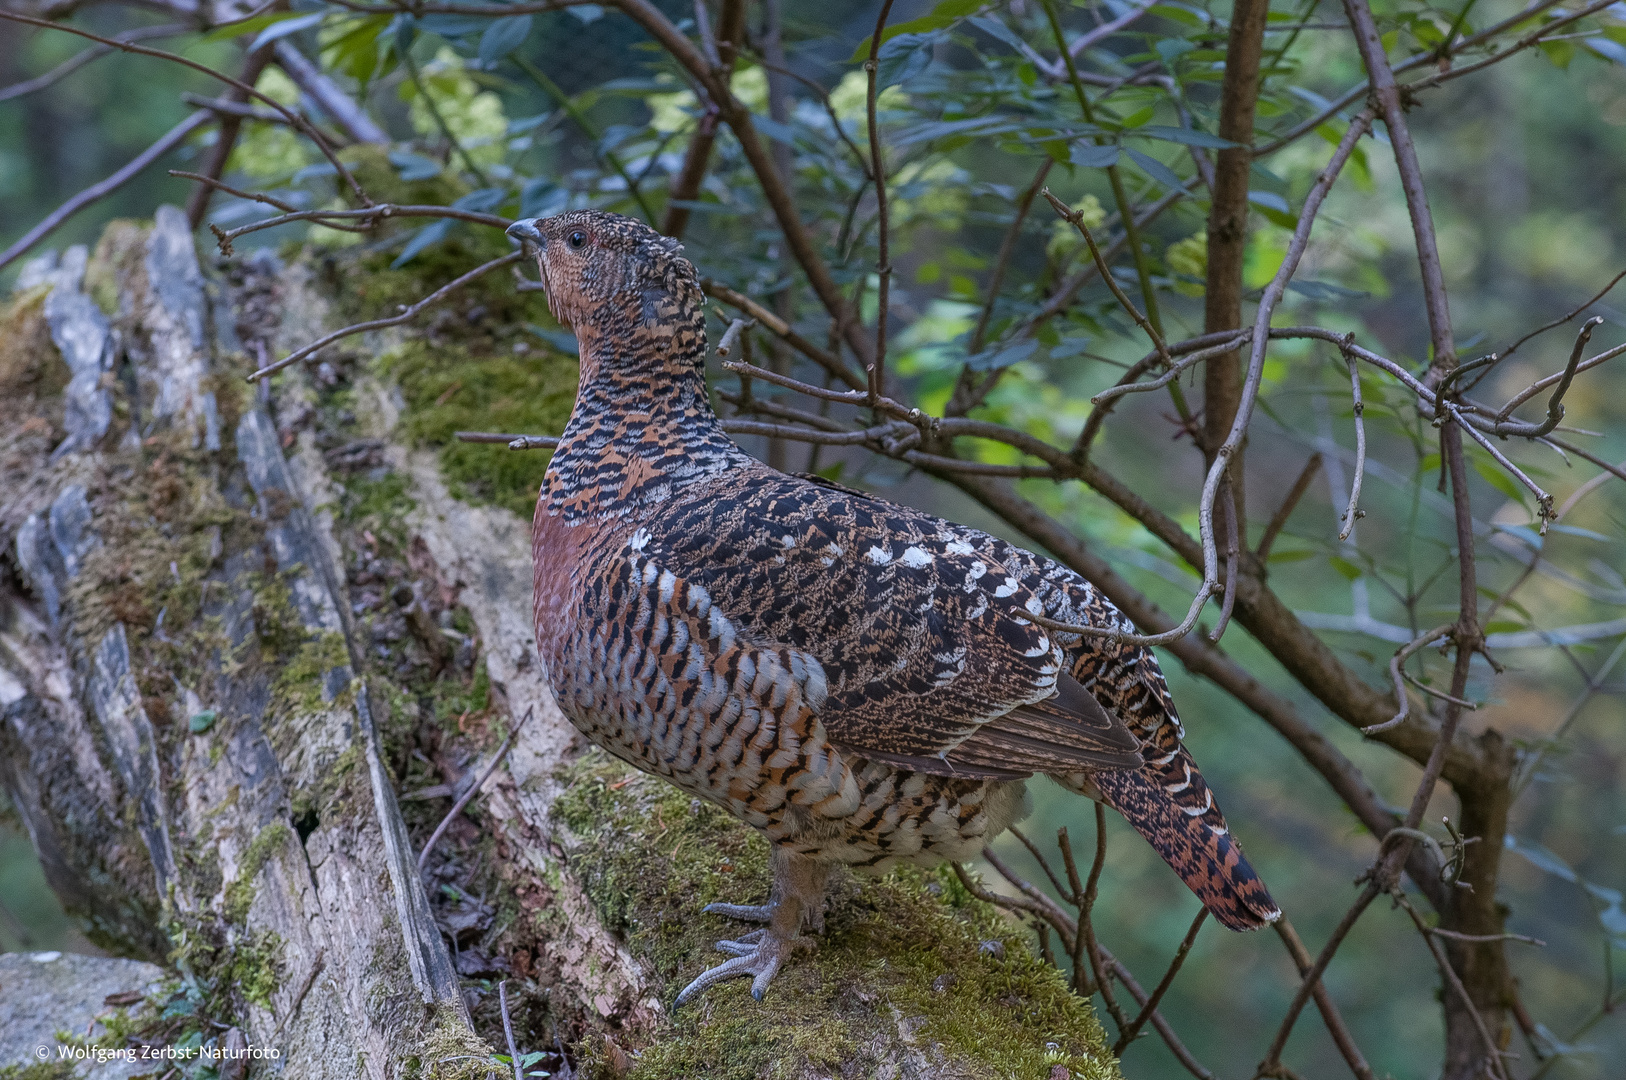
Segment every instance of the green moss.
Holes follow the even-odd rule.
[[[469,502],[502,505],[529,519],[549,457],[543,451],[514,451],[501,444],[459,443],[454,434],[461,429],[521,434],[559,434],[568,419],[576,391],[577,365],[573,360],[537,346],[521,354],[510,352],[485,355],[464,345],[434,346],[414,340],[382,358],[383,373],[399,385],[407,406],[402,421],[405,432],[421,445],[438,448],[442,472],[455,496]]]
[[[352,474],[345,484],[340,505],[340,521],[352,529],[366,528],[398,547],[403,547],[407,540],[405,520],[417,503],[409,496],[409,480],[402,473],[389,472],[378,479],[370,479],[364,474]]]
[[[13,395],[26,391],[45,397],[54,397],[66,386],[70,373],[53,342],[43,310],[50,288],[42,285],[7,299],[0,307],[0,391]]]
[[[438,1006],[430,1022],[429,1029],[423,1038],[421,1055],[405,1062],[410,1074],[438,1080],[483,1080],[494,1073],[501,1075],[512,1070],[494,1061],[492,1048],[472,1032],[455,1011],[445,1006]]]
[[[349,655],[343,635],[335,631],[327,631],[304,640],[290,658],[283,652],[277,653],[280,666],[272,685],[272,702],[277,711],[307,714],[325,709],[342,708],[345,703],[330,695],[328,683],[334,671],[349,668]],[[338,697],[347,697],[350,692],[347,688]]]
[[[236,942],[225,972],[226,985],[234,987],[246,1002],[270,1009],[272,993],[281,985],[283,941],[279,934],[267,931],[257,931]]]
[[[228,921],[241,924],[245,921],[255,893],[254,882],[270,859],[288,842],[292,835],[288,826],[279,822],[266,827],[258,834],[245,851],[240,862],[238,875],[225,889],[224,916]]]
[[[826,931],[812,954],[799,956],[781,972],[761,1004],[751,999],[747,979],[710,988],[700,1002],[680,1010],[635,1061],[632,1078],[737,1080],[802,1075],[807,1069],[864,1075],[908,1032],[927,1062],[944,1074],[1046,1079],[1059,1064],[1075,1077],[1105,1080],[1119,1075],[1089,1004],[1069,991],[1060,973],[1033,956],[1020,929],[995,910],[970,898],[945,868],[931,873],[907,869],[877,880],[838,875],[832,884]],[[602,919],[646,966],[667,1004],[698,971],[721,960],[713,942],[740,932],[740,924],[698,913],[710,901],[763,902],[769,889],[768,844],[722,811],[593,751],[572,769],[557,812],[579,841],[568,857]],[[989,940],[1000,941],[1003,950],[983,950]]]
[[[0,1080],[72,1080],[76,1075],[73,1062],[60,1061],[55,1062],[0,1066]]]

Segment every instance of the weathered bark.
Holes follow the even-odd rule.
[[[293,373],[264,395],[240,381],[254,360],[302,344],[365,304],[383,305],[424,283],[345,254],[341,265],[256,258],[204,277],[181,211],[163,208],[153,229],[115,223],[88,264],[83,249],[28,269],[0,324],[0,775],[66,908],[107,948],[164,963],[206,1016],[282,1053],[272,1070],[299,1077],[485,1076],[502,1041],[493,980],[508,976],[522,1051],[567,1047],[573,1066],[591,1076],[981,1076],[990,1074],[1116,1076],[1094,1015],[1023,945],[1021,929],[966,897],[953,878],[919,873],[836,885],[821,947],[789,968],[759,1005],[742,982],[721,986],[674,1018],[670,1000],[738,928],[698,910],[708,900],[758,901],[767,895],[766,844],[723,814],[587,749],[553,702],[533,653],[528,524],[425,438],[446,401],[490,387],[401,385],[400,356],[479,365],[514,361],[512,334],[537,299],[499,278],[477,284],[418,332],[354,339],[314,373]],[[509,730],[524,721],[507,761],[418,873],[417,848]]]

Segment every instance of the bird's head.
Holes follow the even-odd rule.
[[[692,264],[682,256],[682,244],[629,217],[595,210],[575,210],[551,217],[519,220],[507,229],[508,236],[533,246],[551,312],[563,323],[577,330],[681,319],[687,312],[700,312],[702,303],[698,277]]]

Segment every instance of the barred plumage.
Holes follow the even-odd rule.
[[[722,946],[736,957],[700,975],[679,1001],[723,978],[752,974],[759,996],[807,927],[819,927],[825,871],[834,863],[881,869],[897,862],[967,859],[1025,812],[1024,779],[1042,772],[1123,812],[1227,927],[1254,928],[1278,916],[1187,752],[1169,691],[1149,650],[1047,631],[1028,616],[1129,629],[1127,620],[1078,574],[990,535],[815,478],[783,475],[745,455],[724,433],[710,407],[702,374],[706,341],[698,280],[676,244],[637,222],[590,210],[517,224],[510,233],[535,244],[551,307],[577,333],[582,355],[582,388],[538,502],[533,530],[538,648],[562,710],[591,740],[619,757],[720,805],[763,832],[775,846],[775,897],[763,908],[714,905],[722,913],[769,922],[765,931]]]

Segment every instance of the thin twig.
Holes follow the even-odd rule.
[[[370,204],[370,200],[353,175],[338,159],[333,149],[317,129],[297,113],[251,86],[206,65],[177,54],[100,36],[78,28],[0,9],[0,19],[66,32],[118,48],[124,51],[172,61],[204,73],[264,102],[288,119],[290,124],[308,137],[348,183],[363,205]]]
[[[487,766],[447,813],[425,844],[418,858],[417,869],[422,874],[434,846],[464,808],[475,796],[501,763],[512,746],[518,733],[534,713],[534,706],[513,727],[500,745]]]
[[[1370,736],[1400,725],[1409,716],[1410,704],[1403,678],[1403,668],[1406,661],[1419,650],[1451,633],[1457,625],[1453,622],[1441,625],[1425,632],[1406,644],[1394,654],[1389,665],[1398,705],[1398,711],[1394,717],[1382,723],[1363,728],[1362,733]]]
[[[202,183],[214,189],[220,190],[239,198],[275,207],[287,213],[299,213],[298,208],[292,204],[264,193],[248,192],[229,185],[217,178],[193,172],[172,169],[167,171],[168,175]]]
[[[396,316],[353,325],[333,332],[274,363],[259,369],[247,376],[248,381],[254,382],[309,357],[334,342],[355,334],[408,322],[424,309],[435,304],[457,289],[491,270],[520,261],[524,256],[523,251],[515,251],[471,270],[407,308]]]
[[[786,321],[750,297],[712,279],[702,279],[702,289],[706,294],[744,312],[788,344],[855,389],[864,389],[867,385],[863,377],[855,373],[832,351],[820,348],[799,335]]]
[[[1301,982],[1262,1062],[1256,1071],[1256,1077],[1273,1075],[1281,1068],[1280,1056],[1296,1021],[1310,997],[1315,996],[1325,1022],[1355,1074],[1365,1080],[1371,1080],[1373,1074],[1354,1044],[1322,984],[1322,976],[1342,942],[1380,890],[1375,881],[1369,883],[1345,915],[1314,962],[1310,963],[1307,951],[1288,919],[1284,916],[1273,925],[1301,973]]]
[[[83,66],[113,51],[113,45],[97,44],[80,52],[41,75],[0,89],[0,103],[48,88]],[[116,41],[125,42],[177,36],[192,32],[194,28],[183,24],[168,24],[160,26],[141,27],[121,32],[114,37]]]
[[[1470,436],[1506,470],[1535,495],[1538,503],[1538,515],[1540,522],[1540,532],[1544,534],[1548,524],[1554,518],[1553,497],[1508,458],[1476,427],[1464,420],[1456,405],[1450,402],[1440,402],[1444,409]]]
[[[1262,566],[1266,563],[1275,540],[1285,526],[1293,511],[1308,489],[1323,463],[1323,456],[1318,450],[1310,456],[1283,501],[1266,527],[1255,553],[1255,557]]]
[[[1465,1005],[1486,1048],[1492,1075],[1507,1080],[1508,1074],[1503,1058],[1504,1054],[1499,1045],[1492,1035],[1470,994],[1445,953],[1435,940],[1435,935],[1404,894],[1397,891],[1394,897],[1396,903],[1405,910],[1424,939],[1444,978]]]
[[[1185,1069],[1200,1080],[1216,1080],[1215,1074],[1201,1065],[1179,1039],[1160,1011],[1152,1010],[1150,1021],[1170,1051]],[[1102,954],[1106,963],[1140,1006],[1144,1007],[1151,999],[1134,978],[1131,972],[1103,947]]]
[[[1555,428],[1564,415],[1562,400],[1577,372],[1583,350],[1590,338],[1593,329],[1604,321],[1602,317],[1594,317],[1585,323],[1578,334],[1565,368],[1557,377],[1557,388],[1549,401],[1546,420],[1540,425],[1524,425],[1532,430],[1522,430],[1508,433],[1535,437],[1545,435]],[[1540,391],[1543,385],[1551,382],[1553,377],[1548,377],[1526,389],[1509,401],[1497,414],[1498,426],[1521,404]]]
[[[1171,360],[1166,346],[1161,335],[1146,315],[1142,314],[1123,291],[1111,274],[1090,230],[1083,222],[1081,212],[1072,210],[1046,188],[1040,193],[1049,201],[1056,213],[1074,226],[1085,240],[1098,273],[1119,303],[1141,329],[1146,333],[1163,364],[1170,364]]]
[[[1344,353],[1351,381],[1353,400],[1353,413],[1356,436],[1356,458],[1349,502],[1342,519],[1343,525],[1338,537],[1340,541],[1347,541],[1354,530],[1356,522],[1366,514],[1358,506],[1365,469],[1367,446],[1363,415],[1364,409],[1361,393],[1360,376],[1355,357],[1351,354]]]
[[[175,147],[195,130],[214,119],[214,114],[207,110],[199,110],[187,117],[123,167],[102,181],[81,191],[62,204],[0,255],[0,269],[26,253],[81,209],[113,192],[140,173],[155,160]],[[0,10],[0,17],[11,17],[9,13]]]
[[[1211,642],[1216,643],[1220,641],[1233,613],[1238,589],[1238,573],[1241,548],[1238,525],[1239,510],[1236,499],[1235,488],[1227,478],[1221,490],[1221,505],[1225,520],[1227,543],[1224,589],[1220,616],[1209,636]]]
[[[266,1045],[274,1046],[288,1023],[295,1016],[325,964],[325,948],[318,948],[310,967],[283,1016],[278,1022]]]
[[[1029,851],[1042,868],[1059,895],[1068,902],[1076,905],[1082,898],[1071,892],[1058,878],[1045,857],[1034,843],[1027,838],[1015,825],[1007,827],[1007,832],[1015,836]]]
[[[1546,947],[1546,942],[1530,936],[1513,933],[1507,933],[1484,935],[1467,934],[1438,927],[1426,927],[1426,934],[1441,936],[1456,940],[1473,943],[1487,943],[1499,941],[1514,941],[1533,945],[1539,947]]]
[[[523,1070],[513,1030],[509,1009],[506,991],[507,979],[499,980],[499,999],[501,1015],[508,1049],[515,1080],[524,1080]]]
[[[741,335],[750,328],[756,325],[756,320],[740,319],[733,319],[718,343],[716,350],[717,355],[726,357],[738,342]]]
[[[1123,1031],[1127,1025],[1125,1016],[1111,988],[1093,925],[1093,909],[1098,893],[1098,886],[1106,856],[1106,832],[1105,809],[1102,803],[1094,802],[1096,844],[1090,872],[1083,893],[1083,901],[1079,906],[1079,922],[1082,929],[1082,937],[1101,996],[1119,1031]],[[1068,860],[1070,874],[1073,873],[1070,856]]]
[[[1112,1048],[1113,1056],[1121,1058],[1124,1051],[1135,1039],[1145,1024],[1156,1011],[1157,1007],[1186,959],[1204,922],[1209,914],[1207,908],[1203,907],[1199,910],[1169,967],[1149,998],[1141,1003],[1141,1010],[1122,1032]]]
[[[890,232],[890,213],[887,192],[885,161],[882,154],[877,110],[878,92],[878,56],[883,34],[894,0],[883,0],[869,44],[869,52],[864,67],[867,77],[866,109],[872,177],[876,195],[878,252],[876,268],[878,280],[878,309],[874,351],[866,364],[870,404],[874,405],[881,397],[884,378],[892,269],[889,256]]]

